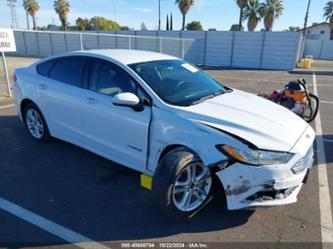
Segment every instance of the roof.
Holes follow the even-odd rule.
[[[329,25],[329,23],[325,22],[321,22],[323,23],[319,23],[305,28],[306,30],[319,26],[324,25]],[[303,31],[305,29],[303,28],[304,29],[300,29],[299,31]]]
[[[91,54],[99,55],[109,57],[121,63],[126,64],[130,64],[144,62],[160,60],[169,60],[180,59],[169,55],[149,51],[137,50],[115,49],[102,49],[100,50],[94,50],[78,51],[78,53]]]

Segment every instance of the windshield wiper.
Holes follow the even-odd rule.
[[[200,103],[204,101],[215,97],[226,93],[230,91],[227,90],[220,90],[214,93],[203,97],[191,103],[191,105],[199,104]]]

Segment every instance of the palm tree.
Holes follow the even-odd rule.
[[[59,16],[59,18],[62,24],[62,28],[63,30],[67,30],[68,16],[70,6],[68,2],[65,0],[55,0],[53,6],[56,12]]]
[[[40,7],[39,8],[39,3],[35,0],[24,0],[23,2],[23,6],[27,13],[32,17],[33,23],[33,29],[36,30],[36,15]]]
[[[282,0],[266,0],[266,3],[262,3],[262,9],[264,18],[264,22],[265,30],[268,31],[272,31],[275,19],[276,19],[282,15],[284,9],[283,2]]]
[[[169,17],[167,13],[166,22],[166,29],[168,32],[170,28],[169,25]]]
[[[183,19],[182,20],[182,30],[185,30],[186,15],[188,12],[190,8],[190,7],[194,5],[195,0],[176,0],[175,3],[178,4],[180,11],[182,14]]]
[[[245,8],[243,14],[243,20],[248,20],[248,24],[247,22],[249,32],[250,31],[253,32],[256,28],[261,19],[263,10],[261,5],[259,2],[259,0],[249,0],[249,2],[247,6]]]
[[[76,25],[78,28],[78,30],[89,30],[90,28],[90,23],[88,19],[86,18],[84,18],[78,17],[76,21]]]
[[[239,23],[238,28],[239,26],[239,30],[237,31],[241,31],[242,29],[242,28],[243,12],[245,7],[248,5],[248,0],[236,0],[236,2],[237,4],[240,9]]]
[[[333,29],[333,1],[330,1],[325,5],[324,10],[324,17],[327,19],[325,20],[330,22],[329,23],[332,31]]]

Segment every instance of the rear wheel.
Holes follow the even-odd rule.
[[[304,112],[304,120],[309,123],[313,121],[316,117],[318,113],[319,109],[319,100],[317,96],[313,94],[310,93],[309,95],[309,99]]]
[[[50,136],[48,128],[42,114],[36,105],[32,103],[28,103],[24,108],[23,115],[24,122],[27,129],[30,134],[34,139],[38,141],[45,142],[49,140]]]
[[[154,176],[153,183],[153,193],[162,209],[167,215],[178,218],[188,218],[205,204],[210,197],[213,181],[211,170],[206,166],[200,160],[193,152],[183,147],[181,147],[170,152],[165,155],[160,162]]]

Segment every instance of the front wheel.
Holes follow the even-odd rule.
[[[304,120],[309,123],[313,121],[316,117],[318,113],[319,109],[319,100],[317,96],[313,94],[310,93],[309,95],[309,99],[305,109],[304,116]]]
[[[160,162],[154,176],[153,183],[153,193],[157,201],[160,205],[163,211],[169,216],[180,218],[188,218],[205,204],[210,197],[213,181],[211,170],[206,166],[202,162],[193,152],[183,147],[181,147],[170,152],[165,155]]]

